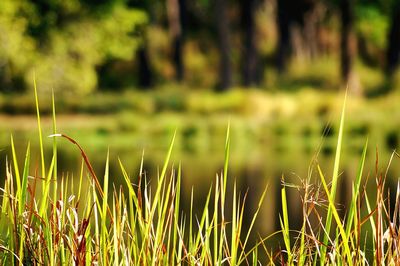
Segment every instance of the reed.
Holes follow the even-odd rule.
[[[173,136],[160,173],[152,181],[144,174],[142,157],[140,171],[135,179],[127,174],[123,162],[119,159],[120,173],[124,182],[123,187],[116,187],[109,170],[109,154],[105,159],[104,177],[101,182],[92,166],[86,153],[76,140],[57,131],[54,94],[52,100],[53,129],[51,137],[53,142],[52,154],[45,154],[42,134],[39,104],[35,85],[35,97],[38,125],[38,135],[40,146],[40,168],[31,172],[31,150],[28,142],[23,163],[18,162],[14,140],[11,135],[12,161],[6,164],[6,178],[1,190],[0,235],[0,265],[41,265],[91,265],[96,263],[102,265],[261,265],[267,264],[310,265],[397,265],[400,261],[399,213],[400,201],[399,184],[393,211],[386,196],[387,189],[385,185],[387,173],[376,172],[376,196],[365,190],[367,179],[364,174],[368,140],[364,147],[357,172],[352,185],[352,196],[347,210],[341,215],[336,199],[338,183],[341,177],[340,171],[341,149],[344,137],[346,96],[343,106],[332,176],[328,179],[319,166],[311,167],[309,176],[302,181],[300,186],[302,206],[301,228],[291,228],[289,216],[290,210],[287,197],[294,192],[282,177],[280,222],[281,230],[256,241],[250,241],[267,189],[260,195],[257,207],[246,228],[244,223],[247,193],[241,193],[233,182],[232,194],[227,193],[229,174],[230,133],[228,125],[225,147],[225,161],[223,169],[216,177],[208,192],[202,211],[199,215],[194,213],[192,189],[189,212],[184,213],[181,204],[181,187],[182,181],[181,166],[171,168],[171,157],[175,140]],[[83,159],[78,178],[57,173],[57,145],[75,145]],[[277,246],[270,251],[268,240],[281,234],[284,247]],[[317,181],[311,178],[313,169],[317,171]],[[395,151],[389,163],[399,156]],[[84,184],[88,184],[88,189],[83,189]]]

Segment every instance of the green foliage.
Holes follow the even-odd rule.
[[[161,84],[174,79],[173,41],[171,38],[168,14],[165,1],[115,0],[70,0],[66,1],[50,0],[3,0],[0,4],[0,91],[20,91],[27,88],[32,79],[33,73],[36,71],[41,92],[48,93],[54,87],[58,93],[87,94],[97,89],[121,89],[137,84],[141,70],[140,66],[147,65],[151,73],[151,84]],[[308,1],[302,0],[295,5],[303,7],[287,12],[297,21],[315,21],[311,28],[319,29],[312,41],[306,40],[309,34],[302,23],[296,23],[296,29],[300,30],[300,36],[294,36],[295,43],[291,59],[300,58],[299,70],[290,66],[284,76],[277,73],[275,56],[279,37],[274,13],[276,9],[269,3],[255,12],[256,34],[256,44],[260,59],[260,76],[266,76],[260,83],[265,88],[277,87],[282,90],[290,90],[310,86],[324,89],[341,86],[339,77],[340,22],[340,0]],[[218,68],[220,61],[219,40],[216,28],[215,3],[209,0],[186,2],[183,14],[185,23],[183,27],[184,37],[182,55],[185,71],[184,84],[192,87],[215,88],[219,75]],[[396,0],[354,0],[355,29],[359,43],[359,56],[363,59],[362,63],[371,67],[372,78],[380,75],[380,69],[385,63],[385,54],[393,7]],[[233,1],[223,1],[228,15],[230,33],[229,42],[232,78],[235,84],[240,84],[240,79],[243,46],[240,5]],[[360,81],[367,94],[369,89],[383,90],[387,83],[383,82],[376,83],[376,79],[366,79],[363,74]],[[140,65],[141,60],[134,58],[135,52],[139,46],[145,46],[147,64]],[[311,9],[316,2],[316,10]]]
[[[17,14],[27,9],[29,5],[26,1],[19,1],[5,0],[0,2],[0,81],[4,86],[3,90],[7,90],[12,89],[12,81],[15,77],[24,76],[30,65],[34,55],[35,44],[35,40],[31,37],[25,34],[29,22],[27,18]]]
[[[356,26],[358,33],[362,35],[368,43],[382,50],[386,49],[387,43],[387,34],[389,26],[389,20],[387,14],[384,14],[381,9],[373,5],[361,5],[356,10],[357,24]]]
[[[111,58],[124,59],[131,59],[139,43],[139,39],[134,34],[136,26],[147,23],[147,17],[145,13],[139,10],[127,7],[118,1],[112,5],[102,5],[100,9],[96,9],[92,6],[86,6],[77,1],[41,1],[37,2],[4,0],[0,4],[0,32],[4,39],[0,40],[0,60],[2,66],[0,70],[0,81],[9,80],[16,76],[20,76],[27,83],[31,82],[34,71],[39,75],[38,83],[40,88],[48,93],[53,87],[60,91],[84,94],[94,90],[97,86],[97,78],[96,67]],[[9,89],[18,89],[14,83]]]

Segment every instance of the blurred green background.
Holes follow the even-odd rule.
[[[364,142],[369,138],[368,168],[366,175],[375,176],[376,172],[385,171],[389,157],[399,143],[400,110],[397,105],[400,99],[400,74],[398,67],[400,56],[400,2],[395,0],[202,0],[100,0],[1,0],[0,6],[0,164],[5,166],[6,158],[10,158],[9,143],[10,132],[14,135],[21,157],[29,139],[35,147],[37,140],[33,79],[37,81],[44,132],[51,135],[51,91],[55,92],[58,130],[76,139],[84,148],[98,173],[102,173],[108,147],[112,156],[111,170],[118,185],[121,174],[116,160],[119,155],[132,177],[137,177],[142,151],[148,178],[155,178],[173,134],[177,130],[177,142],[174,148],[175,167],[181,162],[183,169],[183,182],[188,197],[192,186],[200,203],[216,174],[222,170],[226,129],[230,122],[232,139],[230,171],[231,180],[237,179],[243,192],[248,187],[255,199],[249,198],[250,212],[264,186],[269,183],[271,193],[262,214],[271,219],[260,228],[267,231],[278,225],[280,179],[283,174],[288,181],[298,183],[310,173],[310,166],[317,160],[329,177],[332,168],[339,118],[346,88],[349,93],[345,130],[342,183],[340,200],[344,205],[351,190],[349,179],[354,177]],[[80,166],[80,153],[70,144],[60,140],[60,171],[65,175],[75,175]],[[390,183],[395,184],[400,168],[395,161],[389,171]],[[376,150],[379,150],[379,166],[375,170]],[[300,204],[295,192],[291,204]],[[52,140],[46,140],[49,151]],[[40,157],[36,148],[36,161]]]

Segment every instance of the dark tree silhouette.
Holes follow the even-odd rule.
[[[242,81],[244,86],[248,86],[256,84],[258,80],[258,65],[258,55],[256,45],[256,36],[255,13],[256,8],[258,0],[241,0],[241,23],[243,34],[243,44],[242,67]]]
[[[175,77],[177,81],[182,81],[184,77],[183,49],[183,28],[185,20],[186,12],[185,0],[167,0],[167,7],[168,19],[172,41],[172,57],[175,68]]]
[[[229,22],[227,14],[227,6],[226,0],[215,0],[215,15],[217,35],[218,48],[220,53],[219,77],[219,81],[217,86],[217,90],[223,91],[229,89],[232,84],[232,70],[230,56],[231,50],[230,39]]]
[[[150,65],[150,61],[148,55],[147,47],[148,46],[144,45],[138,49],[136,53],[136,54],[138,61],[138,72],[139,76],[138,79],[138,83],[139,87],[144,88],[149,88],[152,86],[153,82],[153,76],[152,71]]]
[[[302,57],[313,58],[317,56],[318,48],[318,23],[321,18],[321,8],[324,4],[317,0],[299,0],[295,1],[287,0],[277,0],[277,5],[276,18],[278,33],[277,58],[277,69],[280,74],[286,71],[289,57],[294,53]]]
[[[277,68],[280,73],[285,72],[287,65],[287,60],[290,53],[290,26],[291,20],[290,15],[290,0],[277,0],[277,18],[278,34],[277,57]]]
[[[149,25],[155,23],[154,10],[157,5],[157,1],[148,0],[144,1],[140,0],[127,0],[128,6],[135,8],[139,8],[147,11],[147,13],[149,20],[148,24],[141,25],[136,28],[136,32],[141,38],[141,43],[140,47],[136,50],[135,55],[136,62],[137,68],[138,82],[138,86],[143,89],[148,89],[154,85],[154,75],[149,56],[148,46],[148,42],[147,29]]]
[[[391,20],[391,25],[388,33],[388,37],[387,60],[387,71],[389,75],[392,75],[393,73],[396,69],[399,63],[400,59],[400,4],[397,0],[397,2],[394,7]]]
[[[341,22],[341,76],[343,84],[349,87],[349,91],[355,94],[361,94],[361,88],[357,77],[353,69],[354,60],[356,55],[356,39],[354,35],[354,4],[355,0],[340,0]]]

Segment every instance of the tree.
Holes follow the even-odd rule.
[[[184,77],[183,49],[183,26],[185,19],[186,12],[185,5],[185,0],[167,0],[167,10],[170,33],[172,41],[172,58],[174,63],[175,69],[175,77],[177,81],[182,81]]]
[[[56,1],[48,0],[22,0],[18,1],[8,0],[1,0],[0,5],[0,35],[6,37],[0,44],[6,48],[0,50],[0,63],[4,63],[4,70],[0,69],[0,79],[9,83],[17,78],[25,84],[32,84],[33,71],[35,72],[39,88],[44,91],[53,89],[84,94],[92,91],[97,87],[98,77],[97,68],[110,59],[131,59],[138,44],[138,38],[132,34],[137,24],[144,24],[147,19],[146,15],[140,10],[129,8],[122,2],[118,0],[105,0],[101,1],[83,0]]]
[[[25,12],[31,8],[27,1],[22,1],[2,0],[0,3],[0,91],[13,92],[25,89],[24,78],[25,74],[30,67],[31,63],[35,56],[36,44],[34,38],[33,38],[27,34],[29,18],[17,15],[20,12]]]
[[[219,82],[217,86],[217,89],[222,91],[227,90],[231,86],[232,80],[232,70],[230,56],[231,50],[230,41],[229,24],[226,7],[226,0],[215,0],[215,17],[217,29],[217,36],[218,48],[220,53],[219,74]]]
[[[277,0],[277,20],[278,34],[277,57],[277,68],[280,73],[285,72],[287,65],[287,61],[290,51],[290,20],[291,22],[290,13],[289,13],[291,9],[290,4],[291,0]]]
[[[289,58],[293,53],[302,58],[308,58],[312,59],[317,56],[318,50],[318,24],[321,20],[323,8],[323,3],[317,0],[299,0],[295,1],[287,0],[277,0],[277,16],[276,16],[278,35],[277,54],[277,68],[279,73],[282,73],[286,71]]]
[[[256,32],[255,15],[255,11],[259,0],[241,0],[241,23],[243,34],[243,42],[242,67],[242,82],[244,86],[250,86],[255,84],[259,81],[258,74],[258,56],[256,44]]]
[[[137,50],[136,54],[138,65],[138,86],[141,88],[150,88],[153,84],[153,74],[151,69],[146,42],[140,46],[141,47]]]
[[[400,4],[397,0],[397,2],[394,6],[393,12],[392,15],[390,28],[388,34],[388,42],[387,40],[388,45],[386,57],[387,59],[387,64],[386,69],[389,75],[392,75],[396,69],[399,63],[400,59]]]
[[[127,5],[132,8],[138,8],[143,10],[147,13],[148,19],[147,23],[137,26],[137,34],[139,37],[141,42],[136,52],[135,57],[137,65],[137,69],[138,83],[139,88],[146,89],[150,88],[154,84],[153,77],[153,71],[151,67],[151,63],[149,58],[148,43],[147,29],[150,24],[154,22],[153,9],[156,5],[157,1],[148,0],[144,1],[140,0],[128,0]]]
[[[348,86],[349,90],[350,91],[355,94],[361,94],[361,87],[357,76],[353,69],[354,60],[356,56],[356,39],[354,33],[354,0],[340,0],[341,36],[341,44],[340,42],[341,50],[341,78],[343,83]]]

